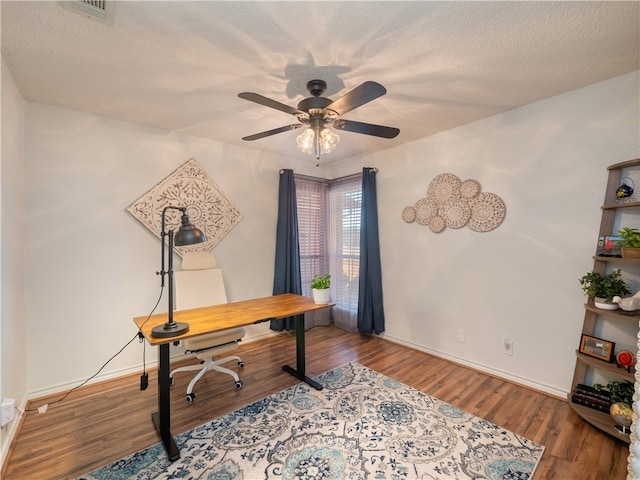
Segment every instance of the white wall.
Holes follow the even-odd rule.
[[[213,251],[223,272],[228,298],[232,301],[272,294],[279,169],[290,168],[305,173],[316,172],[313,162],[304,153],[295,154],[301,162],[274,157],[260,152],[75,111],[27,102],[25,128],[27,257],[26,262],[26,282],[28,390],[32,397],[54,390],[65,389],[90,376],[136,333],[132,319],[150,312],[160,292],[160,242],[124,210],[128,205],[190,158],[194,157],[245,216]],[[108,376],[141,368],[142,346],[136,341],[103,370]],[[147,348],[147,366],[155,366],[156,348]],[[251,335],[268,332],[267,323],[252,329]],[[156,312],[166,312],[167,301],[165,296]]]
[[[325,166],[329,178],[356,172],[363,165],[377,166],[385,304],[388,337],[560,395],[569,388],[583,314],[583,298],[576,279],[591,268],[608,165],[640,156],[638,141],[638,76],[636,72],[364,158]],[[86,378],[136,333],[131,318],[149,312],[159,293],[159,242],[123,210],[143,192],[193,156],[241,210],[245,217],[213,251],[223,269],[230,301],[270,294],[272,288],[278,169],[292,168],[299,173],[321,175],[307,157],[294,151],[292,159],[279,158],[251,150],[41,104],[27,103],[25,132],[27,252],[26,271],[28,390],[31,396],[64,388]],[[498,193],[507,204],[507,218],[499,228],[486,234],[454,229],[438,234],[400,219],[402,209],[424,195],[430,179],[444,171],[479,180],[484,190]],[[109,376],[139,368],[143,348],[136,342],[104,370]],[[513,358],[499,353],[504,335],[515,341]],[[466,330],[466,344],[456,343],[456,329]],[[148,348],[147,363],[154,365],[156,351]]]
[[[577,279],[592,268],[606,182],[608,165],[640,157],[639,74],[635,72],[489,118],[368,157],[331,165],[331,178],[358,171],[362,166],[377,166],[380,170],[377,178],[384,298],[388,338],[562,396],[569,390],[582,325],[584,299]],[[425,195],[430,181],[440,173],[452,173],[463,179],[478,179],[484,191],[496,192],[506,203],[507,213],[503,225],[488,233],[476,233],[466,228],[434,234],[426,227],[402,222],[401,211]],[[513,357],[501,354],[503,336],[514,341]],[[465,329],[466,343],[456,342],[456,329]],[[634,341],[621,338],[617,340],[634,347]]]
[[[1,110],[0,215],[1,221],[0,248],[0,398],[13,398],[18,406],[25,406],[27,392],[26,379],[27,375],[26,362],[26,336],[24,302],[24,199],[23,165],[24,161],[24,101],[3,58],[0,68],[1,76]],[[18,424],[18,420],[14,420],[0,429],[0,466],[4,462],[10,443]]]

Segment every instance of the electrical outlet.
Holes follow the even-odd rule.
[[[502,353],[506,355],[512,356],[513,354],[513,342],[511,339],[507,338],[503,338],[503,348]]]
[[[465,343],[465,330],[463,329],[457,329],[457,342],[461,343]]]
[[[13,420],[15,412],[15,400],[10,398],[6,398],[1,401],[0,407],[0,426],[3,427],[11,421]]]

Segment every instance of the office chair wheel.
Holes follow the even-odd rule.
[[[186,396],[187,401],[190,403],[194,402],[196,397],[194,393],[190,393],[186,395]]]
[[[245,365],[243,361],[238,361],[238,367],[243,368]]]
[[[243,381],[241,380],[239,380],[235,382],[235,385],[236,389],[241,389],[243,385]]]

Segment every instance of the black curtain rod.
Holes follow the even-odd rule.
[[[330,184],[335,182],[348,180],[357,177],[361,175],[361,173],[357,173],[333,179],[328,179],[301,174],[294,173],[295,177],[305,180],[313,181],[325,183],[329,183]],[[374,167],[369,169],[375,173],[378,173],[378,168]],[[284,170],[280,170],[280,174],[284,174]]]

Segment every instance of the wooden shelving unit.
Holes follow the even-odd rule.
[[[617,212],[628,209],[637,209],[640,213],[640,202],[632,202],[616,203],[616,192],[621,183],[624,170],[640,167],[640,158],[609,166],[607,183],[600,227],[599,235],[612,235]],[[595,369],[610,378],[635,382],[635,370],[628,371],[613,364],[589,356],[576,351],[576,363],[571,391],[575,388],[577,384],[584,383],[589,368]],[[593,335],[598,322],[635,322],[636,327],[640,319],[640,314],[636,313],[631,314],[620,310],[613,311],[597,309],[590,300],[585,305],[585,311],[582,334]],[[619,432],[615,427],[615,423],[609,414],[577,404],[571,402],[571,392],[568,399],[573,409],[586,421],[610,435],[623,441],[629,442],[629,435]],[[615,262],[615,267],[622,269],[632,269],[637,272],[640,268],[640,259],[625,259],[618,257],[593,256],[594,263],[593,271],[604,274],[609,264]]]

